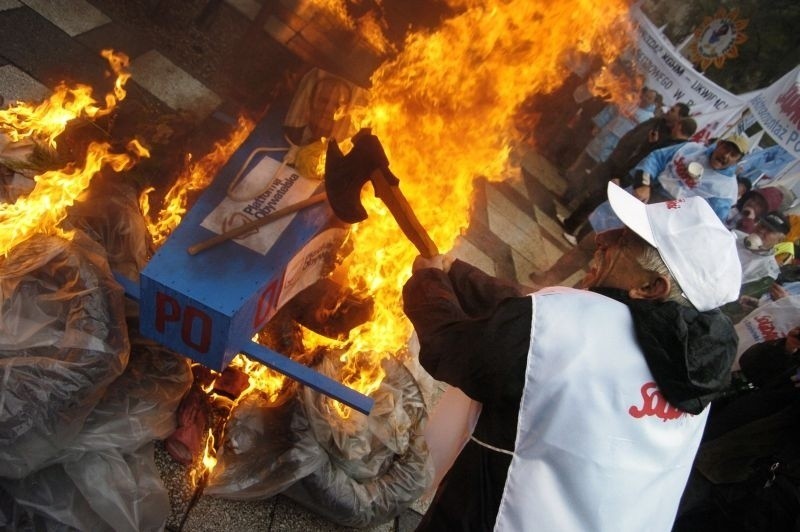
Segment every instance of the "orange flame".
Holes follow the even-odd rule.
[[[113,92],[106,95],[105,100],[106,108],[97,107],[97,101],[92,97],[92,87],[81,84],[71,87],[62,82],[58,84],[53,94],[46,100],[36,107],[23,102],[17,102],[4,110],[0,110],[0,131],[9,137],[11,141],[16,142],[28,138],[45,142],[53,149],[56,145],[55,140],[66,128],[68,122],[80,117],[95,118],[109,114],[126,95],[124,86],[130,76],[126,69],[130,61],[125,54],[116,53],[111,50],[102,50],[101,55],[107,59],[116,77]]]
[[[400,185],[418,217],[442,251],[449,250],[469,221],[473,178],[482,175],[494,181],[514,175],[508,158],[517,139],[513,121],[516,108],[531,94],[548,93],[558,87],[568,75],[565,57],[572,50],[595,53],[606,65],[616,59],[630,43],[627,4],[622,0],[600,3],[584,0],[533,2],[526,0],[465,1],[451,3],[462,11],[433,32],[410,33],[400,54],[373,73],[370,108],[365,109],[359,123],[372,127],[387,152],[393,172],[402,179]],[[349,286],[366,286],[375,303],[374,319],[351,332],[348,350],[342,357],[344,364],[343,383],[365,393],[377,387],[373,379],[381,378],[380,361],[407,343],[412,327],[402,313],[401,290],[417,252],[403,236],[385,207],[369,192],[361,196],[370,218],[351,228],[355,243],[349,271]],[[317,340],[306,333],[306,346]]]
[[[208,436],[207,438],[202,460],[202,463],[206,471],[211,472],[217,463],[216,452],[214,449],[214,440],[213,431],[209,428]]]
[[[89,185],[94,175],[99,172],[104,165],[108,165],[117,172],[131,168],[139,158],[149,156],[147,150],[136,141],[131,141],[127,146],[133,155],[125,153],[118,154],[110,152],[110,145],[106,143],[92,143],[88,146],[85,163],[81,169],[70,163],[65,169],[48,171],[34,178],[35,186],[31,193],[12,204],[4,203],[0,205],[0,254],[6,255],[12,248],[37,233],[60,235],[69,238],[59,227],[60,222],[66,217],[68,208]]]
[[[237,126],[226,141],[216,143],[213,150],[195,163],[188,163],[173,185],[164,197],[163,206],[154,221],[149,215],[150,211],[150,196],[155,189],[151,187],[143,191],[139,199],[139,204],[146,221],[149,232],[153,240],[154,245],[159,246],[164,242],[179,223],[186,212],[187,208],[188,196],[190,192],[204,189],[212,180],[221,166],[225,164],[232,153],[242,144],[254,127],[254,122],[241,116]]]
[[[390,50],[392,47],[384,33],[383,29],[386,24],[372,11],[366,13],[355,21],[350,17],[346,6],[344,0],[309,0],[306,4],[327,13],[332,16],[335,21],[346,29],[357,32],[364,40],[368,44],[379,53],[384,53]]]
[[[218,461],[216,456],[215,439],[213,433],[213,429],[209,429],[202,458],[200,463],[189,471],[189,482],[193,488],[197,488],[199,484],[205,484]]]
[[[257,389],[265,393],[270,401],[275,401],[286,383],[286,376],[256,361],[251,360],[242,354],[238,354],[231,362],[231,366],[239,369],[247,374],[250,380],[249,387],[240,394],[240,397],[244,397],[253,390]]]

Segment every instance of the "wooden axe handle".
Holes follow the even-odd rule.
[[[431,258],[439,254],[437,247],[417,218],[398,186],[390,185],[381,169],[376,169],[372,173],[370,178],[373,184],[376,196],[383,201],[408,239],[412,242],[422,256]]]
[[[190,255],[194,255],[228,240],[250,232],[286,215],[293,213],[306,207],[326,200],[327,196],[325,192],[313,195],[304,200],[277,210],[261,218],[258,218],[201,242],[190,246],[187,250]]]

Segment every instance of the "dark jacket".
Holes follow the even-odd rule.
[[[419,270],[403,287],[404,309],[414,325],[420,340],[420,362],[433,377],[461,389],[467,395],[484,405],[474,432],[476,438],[493,446],[509,450],[514,448],[519,404],[524,386],[532,315],[531,301],[516,286],[502,282],[461,261],[455,261],[448,274],[436,269]],[[736,345],[734,329],[720,312],[705,313],[676,309],[674,304],[639,305],[628,300],[616,291],[606,291],[605,295],[621,300],[631,308],[642,347],[648,355],[648,364],[664,396],[674,404],[690,412],[698,412],[717,394],[725,388]],[[491,451],[469,441],[440,485],[433,503],[420,526],[419,530],[489,530],[493,527],[511,459],[509,455]],[[565,317],[565,326],[575,326]]]

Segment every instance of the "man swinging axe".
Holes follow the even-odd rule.
[[[734,239],[702,197],[646,205],[610,182],[607,190],[610,204],[626,228],[597,234],[596,250],[581,290],[554,286],[525,296],[466,263],[443,256],[417,257],[403,293],[405,311],[419,335],[421,364],[433,377],[458,388],[482,406],[474,431],[446,474],[418,530],[480,530],[615,531],[670,530],[705,425],[709,402],[726,388],[738,341],[731,322],[717,307],[737,299],[742,278]]]

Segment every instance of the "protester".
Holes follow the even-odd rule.
[[[782,211],[789,206],[794,198],[793,194],[782,187],[772,186],[752,189],[743,194],[731,210],[725,222],[726,226],[732,229],[737,229],[749,233],[753,230],[757,220],[766,213],[772,211]]]
[[[654,150],[686,142],[697,129],[697,125],[694,119],[680,116],[683,112],[688,112],[688,106],[676,103],[664,117],[649,120],[641,124],[622,137],[608,159],[594,168],[587,177],[586,188],[589,192],[569,216],[558,218],[564,229],[563,237],[572,245],[577,245],[577,241],[582,235],[578,234],[578,230],[586,221],[590,213],[605,201],[606,182],[615,178],[620,186],[625,187],[632,185],[631,170],[645,157]],[[662,130],[668,127],[667,134]]]
[[[556,164],[562,165],[564,161],[571,161],[576,157],[577,153],[570,156],[568,152],[574,149],[575,137],[586,135],[584,145],[591,139],[591,124],[589,119],[603,107],[605,100],[592,92],[589,80],[602,66],[601,58],[593,54],[571,49],[564,53],[564,61],[568,68],[568,73],[560,87],[548,94],[535,93],[520,105],[520,115],[524,117],[536,116],[535,125],[527,133],[536,145],[537,151]],[[585,112],[589,114],[585,124],[579,124]]]
[[[550,119],[558,126],[550,137],[537,135],[536,139],[547,139],[542,144],[544,155],[559,168],[566,168],[579,156],[585,146],[591,140],[596,127],[592,120],[609,102],[611,95],[607,88],[599,84],[598,72],[601,65],[598,57],[591,57],[586,68],[577,74],[586,79],[572,91],[571,104],[574,110],[555,117],[543,113],[539,121],[540,125]],[[554,108],[556,112],[564,109]]]
[[[706,200],[721,220],[726,220],[731,207],[737,199],[738,185],[734,174],[735,166],[749,145],[747,139],[739,135],[733,135],[708,147],[693,141],[653,151],[632,170],[634,181],[632,193],[642,201],[651,203],[699,196]],[[560,257],[548,270],[531,274],[531,281],[538,287],[557,283],[584,267],[593,251],[594,234],[590,233],[578,240],[578,245]],[[597,232],[622,226],[607,201],[595,209],[589,218],[593,230]]]
[[[598,131],[575,162],[566,170],[565,177],[572,187],[581,186],[591,168],[607,159],[622,137],[636,125],[654,117],[655,103],[657,92],[644,86],[640,93],[637,105],[633,108],[621,109],[615,104],[609,104],[598,114],[593,119]]]
[[[733,237],[701,198],[688,198],[674,204],[643,204],[610,182],[608,192],[612,206],[628,228],[598,234],[598,249],[583,285],[590,290],[552,288],[526,296],[463,262],[442,257],[417,258],[403,292],[404,308],[419,335],[421,364],[435,378],[456,387],[483,406],[473,433],[441,484],[418,530],[612,530],[616,531],[669,530],[707,417],[707,404],[726,388],[737,346],[733,326],[717,307],[737,297],[741,275]]]
[[[739,208],[739,203],[746,194],[752,190],[752,183],[747,179],[741,176],[737,176],[738,192],[738,199],[736,207]]]
[[[708,147],[698,143],[687,143],[655,151],[642,161],[634,170],[634,194],[644,202],[678,199],[688,196],[699,196],[705,198],[722,221],[726,219],[730,209],[737,199],[738,185],[734,176],[736,163],[748,152],[749,146],[748,140],[743,135],[732,135]],[[699,175],[693,175],[690,165],[694,162],[702,166]]]
[[[781,213],[774,211],[760,217],[750,233],[738,230],[732,231],[736,237],[737,252],[742,269],[742,285],[739,299],[722,307],[722,311],[728,315],[734,323],[738,322],[758,305],[759,298],[768,293],[781,273],[781,265],[776,258],[776,246],[784,241],[789,230],[788,219]]]
[[[800,325],[788,331],[786,337],[755,343],[741,355],[741,380],[748,386],[740,386],[727,397],[715,401],[679,511],[673,532],[719,529],[759,532],[797,530],[800,523],[800,453],[796,442],[800,431],[800,392],[797,388],[800,363]]]
[[[775,246],[784,240],[790,229],[788,219],[781,212],[773,211],[760,217],[752,231],[748,233],[737,230],[733,231],[737,239],[737,248],[743,272],[742,283],[748,283],[760,280],[764,277],[769,277],[773,280],[777,278],[780,272],[780,266],[776,260],[774,250]]]

